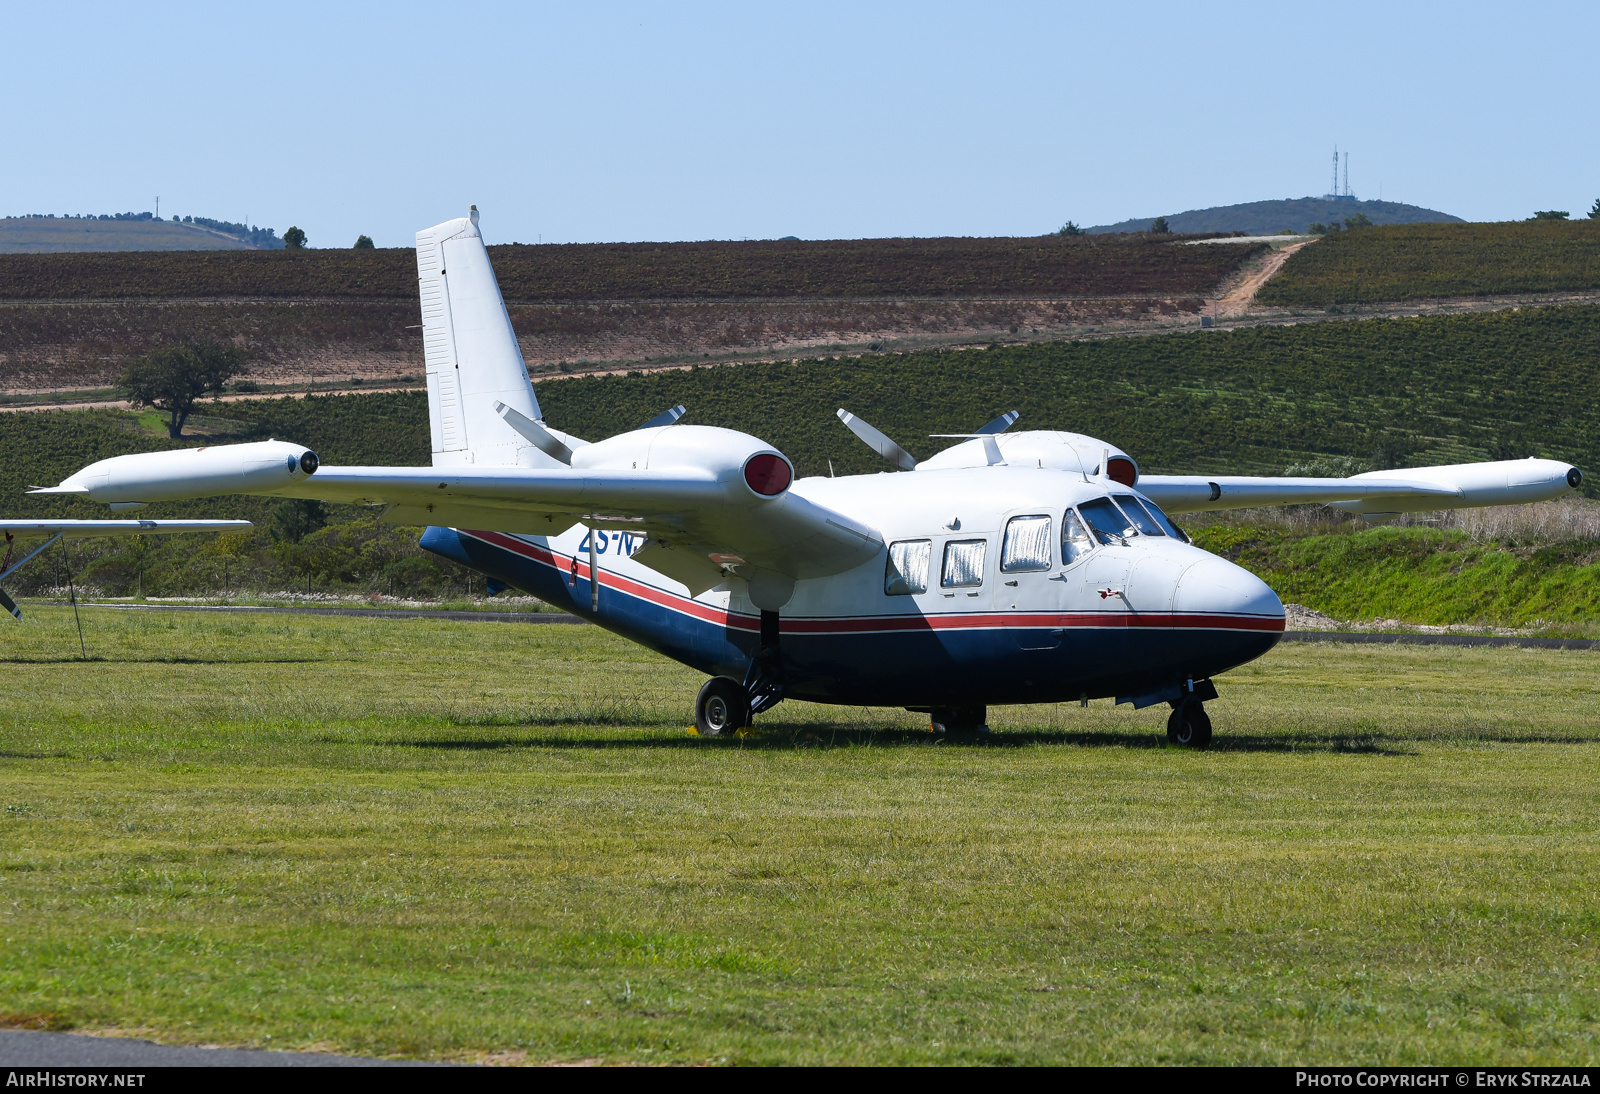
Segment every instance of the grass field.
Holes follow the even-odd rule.
[[[908,713],[781,705],[756,738],[712,743],[685,735],[696,675],[592,628],[85,612],[90,662],[79,662],[70,611],[32,606],[27,624],[7,627],[0,747],[0,1009],[9,1025],[130,1031],[167,1040],[467,1059],[639,1062],[933,1062],[1594,1063],[1600,1060],[1600,822],[1600,657],[1540,651],[1287,646],[1220,682],[1217,747],[1203,755],[1162,746],[1160,713],[1077,706],[996,710],[987,746],[933,745]]]

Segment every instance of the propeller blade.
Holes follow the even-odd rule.
[[[905,470],[909,471],[916,470],[917,460],[898,444],[880,431],[841,407],[837,412],[838,418],[860,439],[881,456]]]
[[[564,464],[570,465],[573,453],[567,446],[537,422],[529,418],[502,402],[496,401],[493,407],[511,428],[548,455]]]
[[[1008,411],[975,431],[976,435],[997,434],[1005,432],[1019,417],[1019,411]]]
[[[8,594],[2,589],[0,589],[0,606],[2,606],[20,621],[23,618],[20,609]]]
[[[643,429],[673,425],[686,414],[686,407],[680,404],[673,407],[652,418],[639,428]]]

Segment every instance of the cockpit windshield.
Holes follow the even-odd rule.
[[[1189,537],[1171,521],[1157,505],[1148,499],[1140,498],[1138,502],[1162,528],[1168,535],[1183,542],[1189,542]]]
[[[1137,534],[1137,529],[1108,498],[1102,497],[1080,504],[1078,509],[1101,544],[1121,543]]]
[[[1168,533],[1141,505],[1139,499],[1132,495],[1114,495],[1113,499],[1141,534],[1149,536],[1163,536]]]

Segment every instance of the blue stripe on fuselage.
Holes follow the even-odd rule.
[[[1281,633],[1255,630],[1128,628],[1117,626],[1064,628],[984,627],[813,634],[784,632],[780,643],[788,696],[815,701],[880,706],[916,706],[1054,702],[1147,692],[1179,679],[1209,677],[1263,655],[1279,641]],[[705,673],[742,678],[759,642],[752,626],[734,627],[671,608],[606,584],[602,586],[598,613],[591,611],[589,579],[580,575],[573,581],[561,555],[545,562],[448,528],[429,527],[420,541],[423,548],[507,583]],[[1026,648],[1049,643],[1059,633],[1053,648]]]

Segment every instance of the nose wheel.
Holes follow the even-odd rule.
[[[1170,743],[1202,750],[1209,745],[1212,735],[1211,722],[1202,702],[1191,698],[1175,704],[1167,725],[1167,736]]]

